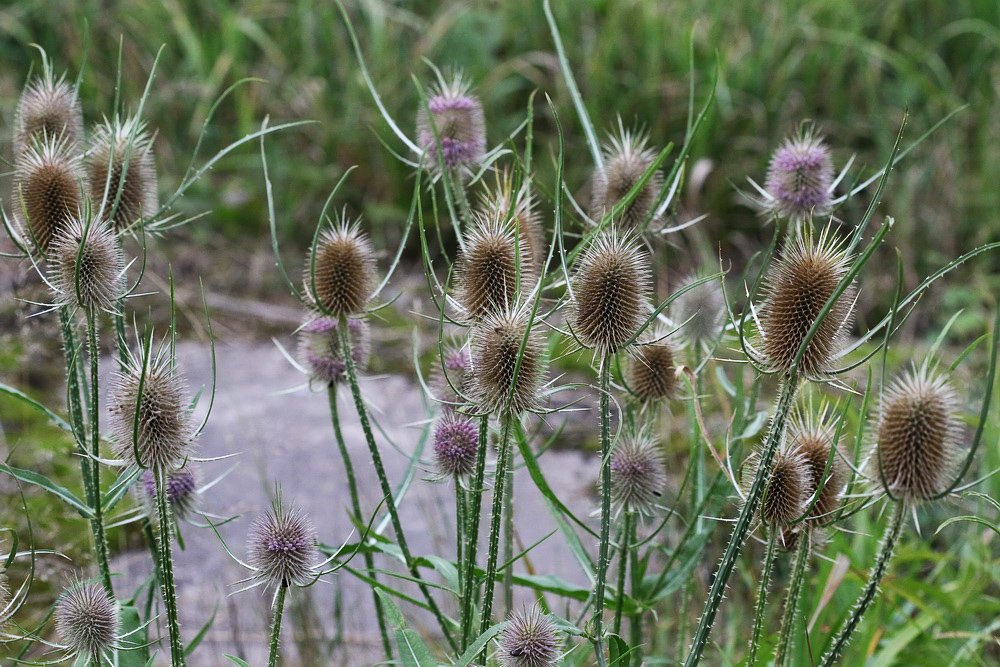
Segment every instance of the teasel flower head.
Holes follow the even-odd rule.
[[[478,448],[478,429],[475,423],[462,415],[452,414],[443,418],[436,427],[434,434],[433,448],[438,469],[442,475],[450,477],[465,477],[474,471]]]
[[[646,434],[625,437],[616,444],[611,455],[611,499],[617,511],[631,511],[643,514],[652,514],[666,486],[665,460],[659,445]]]
[[[632,189],[657,158],[657,153],[649,147],[648,136],[643,132],[624,129],[619,118],[619,133],[611,135],[603,147],[604,167],[596,169],[592,181],[591,217],[597,221],[612,211],[613,207]],[[657,170],[622,213],[614,222],[627,230],[640,229],[648,217],[652,216],[648,229],[655,230],[661,228],[664,220],[654,212],[658,197],[663,188],[664,178],[661,171]]]
[[[506,168],[497,174],[496,186],[488,189],[481,199],[481,209],[495,219],[505,220],[509,218],[516,222],[518,236],[527,249],[527,256],[530,261],[530,268],[533,276],[540,274],[546,258],[545,236],[541,217],[536,208],[536,202],[527,177],[515,191],[513,173]],[[522,266],[522,274],[526,270]]]
[[[156,166],[152,137],[145,129],[145,123],[136,116],[121,121],[118,117],[97,126],[91,139],[91,145],[86,155],[87,169],[92,205],[105,217],[111,220],[117,230],[122,231],[155,214],[159,207]]]
[[[651,291],[651,271],[648,257],[632,237],[612,231],[599,234],[582,253],[572,280],[572,305],[571,324],[575,335],[582,343],[603,353],[617,350],[635,336],[645,321],[650,309],[649,302]]]
[[[665,338],[666,332],[658,328],[649,336],[647,341],[634,347],[628,363],[626,377],[628,389],[641,401],[650,402],[663,399],[670,400],[676,395],[678,381],[677,380],[676,352],[671,342]]]
[[[118,604],[102,585],[95,583],[81,583],[72,585],[63,592],[56,603],[55,616],[56,630],[61,640],[73,654],[93,659],[95,665],[99,662],[98,658],[114,648],[118,638],[120,624]]]
[[[417,114],[417,137],[419,146],[424,152],[427,165],[433,170],[439,172],[441,167],[470,174],[473,168],[482,162],[486,152],[486,140],[485,117],[480,99],[473,93],[471,83],[459,72],[447,78],[440,78],[425,106],[421,106]],[[440,141],[440,157],[438,147]]]
[[[313,316],[300,328],[298,334],[301,359],[309,372],[311,380],[326,385],[338,384],[344,380],[346,368],[337,318],[322,316],[318,317]],[[364,367],[368,362],[370,333],[368,324],[364,320],[351,318],[346,321],[351,344],[352,357],[356,367]]]
[[[66,137],[46,137],[35,140],[17,153],[13,183],[14,216],[25,239],[42,254],[46,254],[54,238],[67,229],[74,218],[83,207],[82,183],[83,179],[82,162],[73,145]]]
[[[829,147],[811,125],[805,124],[796,134],[786,139],[772,156],[765,184],[766,198],[762,203],[766,213],[774,218],[787,219],[794,223],[800,223],[814,216],[825,216],[831,211],[834,170]]]
[[[86,221],[77,217],[53,238],[49,249],[51,280],[58,304],[91,311],[115,312],[117,300],[125,296],[125,262],[122,248],[109,224],[100,220]]]
[[[167,347],[162,347],[154,353],[151,349],[147,360],[143,344],[136,352],[130,352],[119,370],[112,376],[108,398],[109,412],[109,425],[114,453],[126,462],[150,469],[154,474],[168,472],[182,466],[189,453],[194,434],[189,415],[186,383],[172,362]]]
[[[324,315],[337,318],[343,315],[357,315],[363,312],[376,287],[376,263],[373,249],[367,235],[361,231],[359,221],[349,225],[345,217],[338,224],[323,231],[314,249],[307,258],[304,279],[306,292]]]
[[[785,444],[774,454],[766,479],[763,499],[757,511],[758,517],[764,525],[772,529],[779,530],[792,526],[802,517],[806,510],[811,496],[811,474],[805,457],[796,449]],[[747,461],[743,478],[746,492],[756,476],[760,463],[759,452],[755,452]]]
[[[469,350],[465,347],[446,347],[439,362],[433,366],[431,372],[430,387],[436,400],[440,402],[445,414],[453,413],[458,406],[465,402],[471,388],[471,356]]]
[[[816,239],[812,234],[799,236],[784,247],[782,255],[769,269],[764,282],[764,299],[759,318],[762,351],[765,363],[774,370],[785,371],[790,369],[800,346],[826,303],[850,268],[850,259],[838,241],[831,236],[827,227]],[[852,283],[838,298],[809,343],[799,365],[799,370],[806,378],[823,378],[830,370],[852,320],[856,290]]]
[[[721,334],[724,326],[726,314],[726,306],[720,280],[712,280],[700,284],[680,294],[669,306],[668,311],[672,322],[680,328],[677,335],[684,345],[690,348],[705,347],[716,341]],[[693,273],[681,281],[680,285],[688,285],[700,279],[699,274]]]
[[[62,78],[56,80],[46,62],[45,72],[43,76],[35,79],[27,85],[20,99],[15,116],[14,125],[14,154],[16,160],[29,150],[36,141],[47,142],[60,141],[65,142],[69,150],[74,151],[83,139],[83,121],[80,103],[75,89]]]
[[[508,619],[498,638],[499,650],[498,656],[500,664],[504,667],[549,667],[557,664],[560,656],[561,642],[556,626],[536,604],[522,610]]]
[[[166,472],[166,494],[173,516],[180,520],[186,519],[192,515],[197,507],[199,492],[197,482],[197,477],[189,466]],[[155,475],[147,469],[141,476],[141,484],[143,499],[150,517],[155,515],[156,490]]]
[[[476,320],[508,309],[518,300],[519,288],[522,294],[530,289],[533,271],[530,253],[524,239],[519,237],[516,226],[507,220],[503,211],[479,217],[467,236],[464,248],[456,263],[457,284],[456,289],[456,301],[469,318]]]
[[[895,498],[909,503],[932,499],[946,491],[956,472],[961,426],[958,416],[958,400],[953,388],[944,375],[938,373],[926,362],[895,379],[884,391],[877,419],[875,448],[868,458],[868,475],[880,490]]]
[[[819,488],[819,493],[811,509],[808,520],[810,524],[818,526],[827,524],[834,520],[834,515],[840,505],[846,482],[847,473],[845,465],[835,451],[837,430],[835,424],[829,420],[824,409],[818,414],[809,413],[804,415],[800,412],[791,421],[785,436],[790,447],[798,452],[805,459],[809,480],[808,495],[810,502]]]
[[[270,510],[255,520],[250,530],[248,541],[248,563],[256,572],[255,578],[264,585],[282,586],[302,585],[308,583],[317,574],[318,552],[316,532],[310,520],[293,506],[283,506],[279,497]]]
[[[496,413],[507,411],[517,413],[537,407],[546,364],[543,344],[536,325],[532,326],[526,341],[525,335],[529,322],[529,314],[523,308],[511,310],[484,318],[471,330],[471,363],[472,393],[481,411]]]

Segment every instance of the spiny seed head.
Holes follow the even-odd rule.
[[[655,161],[657,157],[656,152],[648,146],[648,138],[644,132],[624,130],[619,119],[619,133],[611,135],[603,147],[604,167],[595,170],[592,183],[591,217],[598,220],[611,211],[615,204],[622,200]],[[647,217],[653,214],[657,199],[663,187],[664,178],[661,171],[657,170],[615,222],[625,229],[638,229],[644,224]],[[647,228],[655,230],[662,226],[662,218],[654,215]]]
[[[51,277],[51,282],[56,292],[57,303],[87,310],[114,312],[117,300],[124,296],[126,290],[125,279],[125,263],[123,251],[110,225],[106,222],[98,220],[85,221],[75,217],[66,228],[55,235],[49,249]]]
[[[559,658],[561,643],[557,629],[547,615],[543,614],[537,604],[525,609],[509,618],[501,632],[498,640],[500,664],[504,667],[549,667],[556,664]]]
[[[145,124],[136,116],[123,121],[117,118],[96,126],[86,158],[92,205],[112,221],[117,230],[127,229],[139,221],[155,214],[159,208],[155,159],[151,135],[145,129]]]
[[[198,499],[197,478],[188,465],[183,468],[169,471],[166,478],[166,495],[173,514],[177,519],[184,519],[191,515],[197,504]],[[145,501],[151,506],[156,502],[156,490],[155,475],[148,470],[143,473],[141,478]]]
[[[52,240],[68,227],[83,205],[81,185],[83,177],[81,160],[74,147],[66,137],[46,137],[33,142],[17,153],[15,165],[13,193],[14,215],[22,234],[30,244],[44,254],[48,252]]]
[[[191,441],[194,436],[186,401],[186,383],[173,364],[166,349],[162,348],[144,363],[144,345],[134,353],[129,353],[126,361],[112,377],[108,398],[113,449],[117,456],[132,464],[139,463],[155,473],[177,469],[188,455]],[[136,450],[140,458],[136,462]]]
[[[470,318],[477,319],[509,309],[517,300],[518,277],[520,272],[521,293],[528,291],[531,283],[532,268],[529,250],[523,238],[519,238],[515,225],[506,220],[503,211],[485,216],[478,216],[475,224],[468,236],[465,247],[456,264],[457,281],[456,300]]]
[[[677,385],[675,354],[673,346],[664,336],[665,332],[657,329],[649,338],[648,342],[636,346],[628,363],[627,380],[628,387],[640,400],[649,402],[661,399],[671,399],[676,395]]]
[[[783,445],[774,455],[766,480],[763,499],[758,509],[758,515],[762,523],[771,528],[777,529],[790,526],[802,516],[808,506],[811,492],[810,485],[811,476],[805,457],[795,449]],[[746,492],[748,491],[758,471],[760,462],[760,453],[753,453],[747,463],[743,478]]]
[[[7,575],[5,570],[0,570],[0,629],[3,625],[9,617],[12,611],[7,607],[11,606],[11,595],[8,583]]]
[[[644,514],[652,513],[666,485],[665,461],[660,446],[647,436],[630,436],[619,442],[614,448],[611,459],[611,495],[612,501],[617,510],[634,511]]]
[[[471,474],[475,467],[478,448],[478,428],[471,420],[459,415],[452,415],[444,417],[435,430],[433,447],[438,468],[443,475],[457,477],[461,477]]]
[[[958,417],[958,400],[952,387],[945,376],[938,374],[925,363],[918,369],[911,370],[894,380],[884,392],[879,413],[875,450],[870,454],[868,475],[879,488],[894,497],[910,502],[931,499],[947,490],[956,471],[961,427]]]
[[[313,297],[320,310],[328,316],[353,315],[362,313],[376,286],[376,264],[373,250],[367,235],[361,232],[359,224],[342,223],[324,231],[306,263],[304,280],[307,293]]]
[[[464,396],[468,396],[471,388],[471,357],[469,351],[466,347],[445,348],[442,359],[432,367],[430,385],[436,399],[440,403],[445,414],[453,413],[460,404],[465,402]]]
[[[599,235],[583,252],[572,281],[573,308],[571,318],[574,333],[581,342],[602,352],[617,350],[636,334],[644,322],[649,309],[649,299],[651,291],[651,275],[648,257],[635,241],[612,230]]]
[[[425,154],[426,163],[432,169],[439,172],[441,164],[447,169],[457,169],[466,174],[471,173],[472,168],[483,160],[486,150],[485,117],[480,99],[471,92],[471,83],[460,73],[456,73],[449,79],[442,78],[433,90],[426,107],[421,106],[417,114],[418,144]],[[440,159],[438,149],[438,140],[440,144]]]
[[[845,465],[836,453],[831,454],[835,446],[836,426],[825,418],[825,413],[818,417],[811,414],[806,416],[798,415],[789,425],[786,437],[790,447],[798,451],[805,460],[809,478],[808,496],[810,500],[822,484],[822,488],[810,514],[809,522],[818,525],[824,525],[835,519],[834,514],[840,505],[842,495],[846,482],[846,472]]]
[[[771,266],[765,278],[764,289],[765,300],[760,310],[760,329],[762,350],[767,364],[773,369],[785,371],[790,368],[801,344],[829,298],[833,295],[838,284],[850,269],[850,260],[839,243],[825,230],[816,241],[811,235],[800,236],[784,247],[781,258]],[[799,370],[805,377],[818,378],[829,372],[834,357],[841,349],[844,337],[851,323],[855,288],[853,284],[840,295],[812,338],[800,363]]]
[[[795,223],[801,222],[813,215],[822,216],[829,214],[832,203],[832,187],[834,172],[830,151],[822,136],[817,134],[811,126],[805,125],[797,134],[786,139],[782,145],[772,156],[765,185],[768,196],[764,203],[764,209],[771,217],[791,220]]]
[[[310,379],[326,385],[337,384],[344,380],[346,368],[337,319],[323,316],[318,317],[313,316],[298,330],[300,356],[310,373]],[[363,368],[368,361],[370,332],[367,323],[363,320],[351,318],[347,320],[353,360],[357,368]]]
[[[311,522],[293,506],[283,507],[279,501],[267,512],[256,520],[250,530],[248,546],[248,563],[258,571],[258,578],[273,586],[288,585],[301,585],[308,582],[315,572],[318,554],[316,532]]]
[[[74,654],[91,658],[99,657],[112,648],[118,637],[119,627],[119,617],[117,603],[102,585],[96,583],[72,585],[63,592],[57,602],[55,611],[56,629],[59,636]]]
[[[513,174],[505,168],[497,176],[495,188],[488,189],[481,200],[481,208],[488,216],[505,221],[509,218],[516,222],[518,235],[527,248],[527,256],[530,261],[531,276],[536,277],[540,273],[545,259],[545,237],[541,217],[535,207],[535,198],[527,178],[515,192]],[[525,274],[525,266],[522,266],[522,274]]]
[[[540,388],[545,370],[544,348],[536,326],[532,326],[522,353],[521,346],[529,320],[526,313],[513,310],[486,317],[471,330],[471,364],[472,392],[482,410],[488,412],[501,412],[508,409],[514,413],[533,408],[538,404]]]
[[[14,152],[16,159],[30,149],[35,141],[50,141],[61,139],[74,149],[83,140],[83,122],[80,104],[75,89],[63,79],[56,80],[48,70],[43,77],[35,79],[25,88],[18,105],[14,123]]]
[[[679,337],[685,346],[692,348],[706,346],[714,342],[721,334],[725,318],[725,301],[719,280],[712,280],[700,284],[680,294],[669,307],[669,314],[673,323],[681,328],[678,332]],[[692,274],[680,282],[683,285],[689,285],[700,279],[699,274]]]

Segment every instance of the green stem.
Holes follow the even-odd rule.
[[[513,447],[508,447],[508,460],[506,464],[506,475],[504,499],[504,546],[503,563],[511,563],[514,557],[514,481],[513,458]],[[504,593],[504,607],[507,614],[511,613],[513,609],[513,564],[505,568],[503,585]]]
[[[278,589],[275,601],[275,610],[270,641],[268,667],[274,667],[277,663],[279,640],[283,611],[287,589],[287,584],[283,582]]]
[[[700,662],[729,580],[732,574],[763,495],[767,473],[770,469],[776,450],[782,438],[798,385],[798,373],[789,373],[781,389],[771,426],[760,454],[759,467],[734,528],[718,571],[711,586],[708,599],[684,666],[693,667]]]
[[[642,630],[643,614],[641,609],[630,615],[630,648],[632,652],[632,662],[638,665],[642,665]],[[639,557],[637,548],[631,546],[629,555],[630,565],[630,586],[631,594],[634,600],[639,601],[640,587],[642,578],[639,568]],[[637,539],[638,516],[634,516],[630,538],[630,545],[638,544]]]
[[[843,651],[866,611],[877,595],[879,585],[886,572],[902,527],[903,520],[905,513],[905,502],[895,502],[891,517],[882,541],[882,545],[875,564],[868,581],[851,614],[836,637],[831,647],[822,659],[821,667],[831,667],[837,660]]]
[[[463,598],[462,592],[464,583],[464,564],[463,553],[465,536],[466,510],[465,492],[457,478],[454,481],[455,485],[456,519],[456,556],[458,593],[458,598],[461,606]]]
[[[807,527],[800,534],[791,579],[788,587],[781,624],[780,633],[775,656],[775,666],[780,667],[786,664],[794,648],[794,629],[798,607],[808,566],[812,541],[811,529]]]
[[[472,507],[467,510],[469,523],[466,535],[465,558],[465,579],[462,589],[463,594],[461,619],[462,637],[461,641],[463,653],[467,648],[470,640],[474,594],[473,586],[483,494],[485,479],[485,466],[487,451],[489,416],[484,414],[480,420],[475,474],[471,490]]]
[[[761,634],[763,629],[768,590],[774,563],[776,559],[779,528],[772,528],[768,539],[763,569],[760,580],[756,603],[752,636],[749,647],[748,657],[746,663],[750,667],[754,667],[757,663],[757,654],[759,650]]]
[[[344,465],[355,521],[362,522],[362,517],[359,496],[353,464],[341,430],[335,384],[330,384],[328,388],[329,407],[336,441]],[[389,638],[381,599],[373,586],[372,591],[377,620],[384,650],[387,660],[392,660],[391,644]],[[370,551],[364,550],[363,555],[366,571],[373,580],[377,580],[377,576],[374,566],[374,557]]]
[[[357,371],[353,357],[346,315],[340,315],[338,327],[346,370],[356,409],[386,504],[399,547],[410,575],[415,579],[421,592],[440,627],[445,638],[452,650],[456,650],[457,646],[448,623],[422,577],[408,546],[388,479],[369,421],[357,376]]]
[[[104,523],[102,500],[100,490],[100,465],[97,459],[100,455],[99,392],[99,351],[97,326],[95,314],[91,308],[86,314],[88,334],[88,355],[90,363],[90,421],[91,435],[89,457],[83,461],[90,465],[91,487],[92,496],[89,500],[95,517],[91,520],[91,526],[94,536],[98,564],[103,584],[108,593],[113,597],[114,594],[109,565],[108,545]]]
[[[608,351],[602,359],[599,374],[601,460],[600,464],[601,488],[601,518],[599,554],[594,593],[594,611],[593,615],[594,633],[594,644],[598,664],[602,667],[607,664],[604,654],[604,630],[603,615],[605,599],[606,578],[609,561],[609,553],[611,506],[611,477],[610,458],[611,450],[610,423],[610,376],[613,353]]]
[[[622,619],[628,567],[628,558],[630,546],[634,541],[633,537],[635,518],[635,513],[631,511],[626,511],[624,517],[624,523],[621,533],[618,572],[617,591],[613,630],[614,634],[621,636],[621,623]]]
[[[498,558],[502,516],[504,503],[505,483],[507,476],[507,468],[510,458],[510,433],[515,416],[509,412],[505,412],[501,417],[502,426],[498,453],[493,495],[493,502],[487,558],[487,566],[484,583],[484,592],[482,606],[482,614],[479,634],[484,633],[490,626]]]
[[[172,667],[184,667],[185,663],[184,649],[180,634],[172,558],[172,546],[173,526],[166,486],[166,471],[154,470],[156,503],[159,527],[161,589],[167,616],[167,623],[170,642],[171,662]]]

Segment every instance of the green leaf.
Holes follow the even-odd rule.
[[[53,424],[62,429],[67,431],[72,432],[72,427],[56,413],[45,406],[41,403],[18,390],[4,383],[0,383],[0,393],[6,394],[15,398],[46,415]]]
[[[184,655],[187,656],[191,655],[198,647],[206,635],[208,631],[214,623],[218,609],[218,605],[217,603],[213,610],[211,617],[199,631],[184,650]]]
[[[43,475],[32,471],[16,468],[2,463],[0,470],[23,482],[37,486],[46,490],[59,497],[76,510],[83,518],[91,519],[95,516],[89,506],[67,489],[53,482]]]
[[[935,534],[939,533],[945,527],[953,523],[961,521],[966,521],[976,523],[987,527],[994,531],[995,533],[1000,534],[1000,526],[980,517],[970,515],[966,516],[960,516],[949,518],[941,524],[935,532]]]
[[[102,506],[105,513],[110,512],[127,492],[130,487],[139,479],[143,471],[137,467],[119,476],[102,500]]]
[[[394,630],[397,648],[399,652],[402,664],[406,667],[436,667],[437,663],[417,633],[407,627],[405,618],[389,594],[381,590],[375,590],[382,601],[387,620]]]
[[[622,667],[629,667],[630,661],[630,654],[632,650],[624,640],[619,636],[615,634],[610,634],[608,643],[610,660],[609,667],[613,666]]]
[[[233,663],[241,667],[252,667],[248,663],[241,659],[234,656],[228,654],[224,654],[224,657],[228,659]]]
[[[499,623],[489,628],[474,641],[463,655],[458,660],[453,667],[468,667],[489,641],[498,634],[504,627],[506,623]]]
[[[124,637],[121,641],[122,650],[118,651],[116,664],[120,667],[143,667],[149,663],[150,659],[146,628],[141,629],[143,622],[137,608],[131,605],[121,606],[120,618],[121,622],[121,632]]]

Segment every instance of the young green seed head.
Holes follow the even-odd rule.
[[[125,279],[125,263],[123,251],[112,229],[106,222],[94,220],[89,223],[77,218],[70,222],[67,228],[56,234],[49,249],[51,282],[56,292],[57,304],[88,310],[114,312],[117,300],[124,296],[126,290]]]
[[[798,224],[812,216],[824,216],[829,214],[832,204],[832,186],[834,171],[829,148],[821,135],[816,134],[812,126],[806,125],[795,135],[786,139],[782,145],[772,156],[765,185],[768,197],[763,203],[765,212],[774,218],[786,219]]]
[[[479,217],[467,237],[466,244],[456,263],[457,283],[456,300],[471,319],[480,319],[485,316],[505,311],[517,301],[519,274],[521,293],[527,291],[530,287],[533,270],[529,250],[523,239],[519,237],[515,226],[508,221],[502,211]]]
[[[14,154],[16,159],[29,150],[36,141],[48,141],[63,140],[73,151],[83,140],[83,122],[80,104],[75,89],[63,79],[56,81],[49,71],[44,76],[35,79],[27,85],[21,96],[15,115],[14,124]]]
[[[113,648],[117,639],[120,625],[117,603],[100,584],[74,584],[63,592],[56,604],[55,614],[56,630],[62,642],[76,655],[88,658],[98,658]]]
[[[603,353],[615,351],[637,334],[648,314],[651,289],[651,274],[648,257],[634,240],[613,231],[600,234],[583,252],[572,280],[572,308],[571,321],[574,333],[582,343]]]
[[[635,347],[628,362],[626,379],[628,387],[640,400],[648,402],[663,399],[670,400],[676,395],[677,387],[675,352],[673,346],[664,336],[665,332],[658,329],[649,337],[649,341]]]
[[[826,303],[850,268],[850,260],[838,242],[825,231],[816,240],[810,235],[798,237],[784,248],[781,258],[771,266],[764,280],[764,302],[760,310],[761,345],[766,363],[774,370],[788,371],[802,343]],[[839,296],[808,345],[798,369],[805,377],[820,378],[830,371],[835,355],[841,350],[844,337],[851,324],[855,289],[853,284]]]
[[[559,659],[561,643],[557,629],[547,615],[543,614],[537,604],[524,609],[508,619],[499,636],[499,662],[504,667],[549,667],[555,665]]]
[[[667,309],[672,321],[679,328],[678,335],[684,345],[691,348],[704,347],[716,341],[722,332],[725,320],[725,301],[719,280],[712,280],[696,286],[679,295]],[[681,286],[691,284],[701,277],[697,274],[691,274],[680,282]]]
[[[774,455],[766,480],[763,499],[758,509],[758,516],[763,524],[773,529],[789,527],[805,513],[810,497],[810,473],[805,457],[797,450],[784,445]],[[747,492],[756,475],[759,464],[759,452],[753,454],[747,462],[743,480]]]
[[[306,291],[326,315],[337,318],[341,315],[357,315],[362,313],[376,286],[376,264],[373,250],[367,235],[361,232],[358,223],[350,225],[345,222],[323,232],[313,252],[307,257],[304,280]]]
[[[486,150],[485,117],[480,99],[471,92],[472,85],[459,71],[449,79],[441,79],[433,90],[426,107],[421,106],[417,114],[417,142],[425,154],[426,164],[436,172],[442,164],[447,169],[457,169],[467,175],[472,173],[472,169],[483,160]],[[437,148],[440,141],[440,156]]]
[[[510,310],[506,312],[486,317],[473,328],[471,334],[471,364],[472,392],[481,410],[488,412],[502,412],[507,410],[516,413],[535,407],[539,401],[539,394],[545,370],[544,346],[538,333],[538,326],[532,326],[522,352],[521,348],[528,325],[527,313]]]
[[[17,154],[13,182],[14,217],[22,234],[31,246],[46,254],[54,238],[67,229],[84,204],[81,187],[83,176],[81,161],[74,147],[65,137],[45,137],[31,143]]]
[[[315,573],[318,553],[316,532],[308,518],[292,506],[283,507],[279,502],[255,521],[250,530],[248,542],[248,563],[258,571],[257,577],[268,585],[279,586],[301,585],[309,582]]]
[[[948,380],[924,364],[920,369],[914,369],[897,378],[886,389],[880,406],[875,449],[869,457],[869,475],[880,489],[893,497],[909,502],[932,499],[946,490],[956,471],[961,426],[958,416],[958,400]]]
[[[645,133],[626,130],[620,125],[618,133],[611,135],[603,147],[604,167],[596,169],[592,181],[591,217],[596,220],[611,212],[614,205],[623,199],[655,161],[658,154],[648,146],[648,138]],[[648,229],[656,230],[662,226],[662,218],[655,215],[654,206],[663,187],[664,177],[658,169],[614,222],[624,229],[633,230],[641,227],[648,216],[652,216]]]
[[[513,173],[505,168],[497,174],[495,187],[487,190],[481,199],[481,208],[487,216],[502,220],[510,218],[515,222],[520,240],[526,246],[528,263],[522,257],[522,280],[526,282],[525,264],[530,270],[533,278],[540,274],[546,258],[545,235],[541,217],[536,208],[536,202],[527,177],[515,193]]]
[[[657,443],[645,436],[632,436],[618,442],[613,451],[611,459],[611,498],[616,511],[634,511],[643,514],[652,514],[666,485],[665,461],[661,449]]]
[[[87,169],[92,206],[111,221],[116,230],[124,230],[155,214],[159,207],[157,187],[157,177],[152,137],[145,129],[145,124],[137,116],[124,120],[117,119],[98,125],[95,129],[90,148],[86,155]]]
[[[313,381],[327,385],[340,383],[344,380],[346,367],[338,326],[338,319],[310,314],[309,319],[298,331],[300,356]],[[362,368],[368,363],[370,331],[367,323],[363,319],[348,319],[348,330],[351,342],[352,357],[357,368]]]
[[[810,500],[822,486],[811,511],[809,521],[815,525],[825,525],[832,521],[839,506],[846,483],[847,472],[844,463],[836,453],[831,454],[835,446],[836,426],[823,416],[809,415],[804,417],[800,414],[790,422],[786,436],[790,447],[797,450],[805,460],[809,478],[808,494]]]

